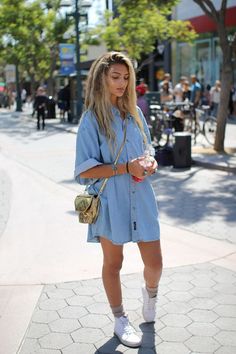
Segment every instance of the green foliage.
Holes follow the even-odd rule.
[[[106,17],[103,26],[97,27],[97,33],[100,38],[104,40],[109,50],[122,50],[127,51],[130,56],[136,59],[139,59],[143,53],[149,53],[153,51],[155,47],[156,40],[169,40],[176,39],[181,41],[192,42],[197,36],[190,23],[186,21],[176,21],[168,19],[173,6],[177,4],[178,0],[161,1],[139,0],[140,1],[128,0],[117,0],[116,2],[119,16],[113,19],[108,14]]]
[[[19,63],[21,76],[25,74],[29,76],[35,81],[40,81],[48,78],[51,74],[52,65],[55,67],[58,56],[58,44],[65,41],[63,35],[71,24],[71,21],[67,21],[60,13],[59,9],[61,0],[53,0],[44,1],[36,0],[28,1],[22,0],[0,0],[0,57],[5,59],[5,63]]]

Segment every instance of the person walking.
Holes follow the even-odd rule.
[[[199,106],[201,99],[201,86],[195,74],[191,75],[191,91],[190,100],[193,104],[195,108]]]
[[[212,112],[210,113],[214,116],[217,117],[218,107],[220,102],[221,88],[221,83],[218,79],[217,81],[216,79],[215,84],[210,90],[210,104]]]
[[[160,241],[160,232],[157,206],[154,193],[149,178],[157,170],[157,163],[154,158],[147,163],[144,154],[145,148],[151,143],[149,131],[144,117],[141,111],[136,105],[135,80],[135,74],[130,58],[119,52],[108,52],[96,60],[90,70],[86,87],[85,102],[85,109],[80,122],[77,135],[75,169],[75,178],[79,184],[86,185],[90,194],[97,194],[105,178],[109,178],[101,197],[101,207],[96,223],[88,225],[88,242],[95,242],[100,243],[103,253],[103,260],[102,277],[105,290],[114,318],[114,333],[124,345],[131,347],[137,347],[141,345],[141,339],[130,323],[122,301],[122,291],[120,277],[123,259],[123,247],[126,242],[136,242],[138,246],[144,265],[144,278],[145,282],[142,288],[143,300],[143,312],[144,321],[149,322],[155,321],[158,286],[162,270],[162,257]],[[119,157],[117,164],[113,164],[123,144],[125,131],[126,135],[125,143]]]
[[[46,95],[45,89],[43,87],[39,87],[37,90],[37,91],[33,107],[35,112],[37,112],[37,129],[40,130],[40,123],[42,117],[42,128],[44,131],[45,125],[45,113],[48,100],[48,98]]]

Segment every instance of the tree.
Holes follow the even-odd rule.
[[[100,36],[105,42],[108,48],[114,50],[124,50],[133,58],[139,60],[144,53],[151,53],[155,47],[156,40],[169,40],[174,39],[188,42],[192,42],[196,38],[196,34],[189,21],[178,21],[170,20],[169,17],[172,11],[172,7],[178,3],[178,0],[159,1],[141,0],[137,1],[131,0],[116,0],[118,15],[113,20],[110,13],[106,13],[105,22],[96,29]],[[94,35],[94,30],[91,34]]]
[[[6,63],[13,63],[18,65],[21,78],[27,75],[30,79],[33,91],[38,83],[48,80],[48,93],[52,94],[52,86],[53,73],[58,62],[58,44],[62,42],[64,34],[70,25],[72,21],[65,21],[65,18],[58,12],[61,1],[57,0],[50,0],[44,1],[34,0],[30,1],[20,0],[0,0],[0,53],[2,58],[4,58]]]
[[[232,83],[233,72],[232,63],[232,51],[236,46],[236,32],[233,37],[233,41],[229,41],[229,34],[225,25],[226,12],[227,6],[227,0],[222,0],[218,11],[212,1],[208,0],[193,0],[196,4],[200,6],[203,11],[216,25],[217,31],[219,38],[220,47],[222,51],[223,63],[222,67],[221,86],[221,94],[219,107],[217,117],[217,128],[214,149],[219,152],[224,152],[224,145],[226,122],[227,122],[228,106],[231,85]]]

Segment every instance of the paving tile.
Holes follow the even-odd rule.
[[[236,295],[230,294],[221,294],[217,296],[216,296],[214,300],[220,304],[236,305]],[[236,287],[235,290],[236,292]]]
[[[70,333],[75,330],[80,328],[81,326],[78,320],[74,319],[62,319],[62,318],[60,319],[50,323],[49,326],[51,330],[51,331],[55,332],[64,333]]]
[[[93,300],[96,302],[100,302],[107,303],[108,299],[107,301],[107,297],[105,293],[106,292],[100,292],[100,293],[93,296]]]
[[[190,282],[186,282],[182,281],[183,282],[178,281],[174,281],[167,285],[169,286],[168,287],[172,290],[179,291],[188,291],[192,289],[193,287],[193,286]]]
[[[60,350],[48,349],[41,349],[37,351],[37,354],[61,354],[61,351]]]
[[[214,353],[220,346],[220,345],[217,341],[210,337],[194,336],[193,336],[185,342],[185,344],[190,350],[198,352]]]
[[[103,315],[91,314],[87,314],[89,315],[86,315],[81,318],[80,317],[80,322],[82,326],[82,327],[99,328],[104,328],[102,327],[110,323],[110,319],[107,316]]]
[[[235,330],[236,328],[236,318],[222,317],[220,318],[218,318],[214,323],[214,325],[218,327],[219,329],[226,330]]]
[[[195,322],[191,324],[186,328],[191,334],[192,334],[196,336],[208,336],[212,337],[213,336],[217,333],[219,332],[219,328],[217,328],[214,324],[210,323],[207,323]]]
[[[204,276],[200,277],[196,279],[194,279],[189,282],[193,283],[191,284],[197,287],[210,288],[214,286],[215,284],[216,286],[216,282],[212,280],[207,277],[202,277]],[[215,281],[215,278],[214,279]]]
[[[184,342],[189,338],[191,337],[191,334],[183,328],[171,327],[166,327],[159,331],[158,335],[160,336],[163,341],[170,342]]]
[[[171,291],[171,290],[167,285],[163,285],[161,283],[158,290],[158,294],[163,295],[165,295]]]
[[[177,272],[171,275],[170,276],[171,279],[175,281],[183,282],[187,282],[194,279],[195,274],[195,272],[193,277],[193,273],[181,273]]]
[[[27,337],[31,338],[35,338],[36,339],[42,337],[47,334],[50,333],[50,330],[47,324],[45,324],[31,323],[31,324],[27,333]]]
[[[209,298],[211,299],[218,295],[218,292],[212,289],[215,289],[215,287],[211,288],[200,288],[196,287],[192,289],[191,288],[190,292],[192,296],[196,297],[205,298]]]
[[[229,346],[235,346],[235,353],[236,351],[236,331],[222,331],[216,335],[215,336],[214,338],[222,344],[220,345]]]
[[[158,354],[190,354],[190,351],[184,344],[180,343],[170,343],[164,342],[156,346],[156,350]]]
[[[162,317],[162,321],[166,326],[177,327],[183,327],[183,328],[189,325],[192,321],[188,316],[180,314],[168,314]]]
[[[57,312],[55,311],[47,311],[38,309],[33,315],[32,320],[34,322],[40,323],[44,323],[46,324],[51,322],[57,319],[59,319],[59,316]]]
[[[77,306],[87,306],[93,303],[93,301],[92,297],[88,296],[74,295],[76,296],[71,297],[67,299],[67,303],[70,305]]]
[[[210,322],[214,322],[218,317],[216,313],[210,310],[192,310],[192,311],[188,313],[188,315],[193,321],[200,322],[205,322],[209,323]]]
[[[57,288],[50,291],[47,291],[47,294],[50,299],[64,299],[74,296],[75,294],[72,290],[68,289],[59,289]]]
[[[49,299],[39,303],[39,308],[42,310],[46,310],[50,311],[59,310],[64,308],[68,305],[66,303],[63,299]]]
[[[177,302],[171,302],[163,306],[163,308],[167,313],[180,314],[184,314],[188,313],[191,309],[191,306],[187,303],[182,302],[178,301],[179,302],[175,301]]]
[[[125,307],[125,308],[127,311],[132,310],[136,310],[140,308],[141,306],[141,302],[139,300],[135,299],[125,299],[123,303]]]
[[[155,349],[146,348],[142,348],[142,347],[137,349],[133,348],[131,350],[131,348],[125,351],[125,354],[155,354],[157,353]],[[121,352],[117,352],[115,353],[119,353]],[[110,352],[109,354],[111,354]]]
[[[161,307],[164,305],[169,303],[169,300],[166,296],[158,294],[157,303],[158,305],[156,306]],[[141,304],[143,301],[141,298],[140,300]]]
[[[236,317],[236,305],[220,305],[215,308],[214,307],[214,312],[218,314],[219,316],[228,317]]]
[[[40,346],[45,349],[62,349],[69,345],[73,343],[72,339],[71,339],[70,335],[62,333],[51,333],[49,334],[48,334],[42,338],[39,339]]]
[[[80,328],[71,334],[72,337],[75,342],[91,344],[95,343],[104,338],[105,336],[101,329],[93,328]]]
[[[193,298],[193,296],[190,292],[184,291],[171,291],[165,296],[171,301],[178,301],[187,302]]]
[[[20,350],[20,354],[35,354],[40,350],[40,346],[37,340],[38,339],[34,339],[26,338]]]
[[[217,354],[234,354],[236,350],[236,348],[234,347],[232,347],[224,346],[220,348],[214,353]]]
[[[111,312],[111,308],[110,307],[108,304],[109,303],[94,303],[88,306],[87,307],[88,312],[92,313],[93,314],[109,314]]]
[[[229,284],[225,284],[220,283],[216,284],[213,288],[215,290],[221,293],[226,294],[235,294],[236,292],[236,285]]]
[[[68,282],[56,284],[56,287],[59,289],[69,289],[73,290],[80,286],[81,286],[81,282],[80,281],[76,281],[74,282]]]
[[[142,285],[142,281],[141,283],[140,279],[132,279],[128,280],[122,281],[122,285],[127,288],[132,289],[132,288],[136,289],[140,289]]]
[[[97,287],[93,286],[94,287],[90,286],[86,286],[80,285],[80,286],[74,289],[74,292],[78,295],[84,295],[91,296],[101,293],[101,289]],[[104,291],[103,292],[104,294]]]
[[[110,337],[109,338],[105,337],[98,341],[94,344],[97,349],[97,352],[100,354],[100,353],[104,354],[119,353],[125,353],[128,348],[122,344],[120,343],[119,339],[115,336],[114,335]]]
[[[126,299],[133,299],[140,298],[142,297],[141,288],[140,288],[138,292],[137,289],[132,289],[124,288],[122,292],[123,298]]]
[[[189,303],[192,307],[194,309],[203,309],[210,310],[216,307],[218,303],[208,298],[193,298]]]
[[[60,317],[65,318],[71,318],[78,319],[84,316],[88,313],[85,307],[79,306],[68,306],[64,308],[63,309],[58,311]]]
[[[70,345],[63,349],[62,348],[62,353],[65,354],[94,354],[95,350],[96,350],[95,346],[91,344],[74,343]]]

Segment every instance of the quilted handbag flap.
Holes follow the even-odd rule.
[[[75,199],[75,207],[76,211],[81,212],[85,212],[90,206],[92,202],[94,196],[90,195],[78,195]]]

